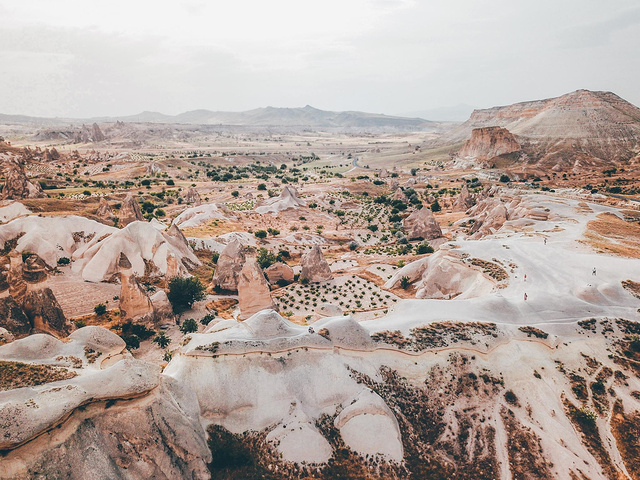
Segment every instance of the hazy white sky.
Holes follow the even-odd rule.
[[[90,116],[134,114],[147,109],[172,114],[199,108],[238,111],[264,106],[312,106],[329,110],[356,110],[393,114],[464,103],[484,107],[559,95],[581,88],[612,91],[640,106],[640,3],[636,0],[420,0],[196,0],[182,1],[150,0],[112,0],[105,2],[70,0],[0,0],[0,113],[48,116]]]

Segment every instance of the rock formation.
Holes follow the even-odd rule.
[[[10,259],[6,256],[0,256],[0,293],[1,293],[9,289],[9,282],[8,278],[9,274],[9,271],[11,267]]]
[[[458,152],[458,156],[462,158],[472,157],[479,161],[487,161],[499,156],[506,154],[520,151],[521,147],[514,135],[504,128],[495,126],[472,129],[471,137],[465,144],[462,149]]]
[[[0,327],[4,328],[9,332],[16,337],[20,337],[28,335],[31,330],[31,323],[20,306],[12,296],[8,296],[0,298]]]
[[[268,279],[271,284],[276,284],[280,282],[292,283],[294,280],[294,272],[292,268],[286,264],[281,262],[277,262],[265,269],[265,273]]]
[[[22,305],[22,304],[27,293],[28,286],[23,277],[23,264],[21,254],[13,250],[10,255],[10,267],[7,278],[9,286],[9,295],[14,298],[18,305]]]
[[[212,203],[189,207],[174,219],[173,223],[177,225],[181,228],[186,228],[195,227],[209,223],[214,220],[237,219],[225,206]]]
[[[99,142],[105,140],[106,138],[102,131],[97,123],[93,123],[90,127],[86,125],[82,125],[82,127],[74,133],[73,139],[74,143],[82,143]]]
[[[100,218],[107,221],[108,223],[112,223],[114,218],[116,217],[111,207],[107,201],[104,197],[100,197],[99,204],[98,208],[95,215]]]
[[[201,203],[201,198],[198,192],[194,187],[190,187],[183,196],[184,201],[188,204],[192,204],[198,207]]]
[[[3,160],[5,173],[5,183],[2,192],[2,200],[11,199],[37,198],[46,197],[39,183],[33,183],[29,181],[24,171],[22,164],[17,159],[10,159],[6,160],[0,156],[0,160]]]
[[[143,221],[144,219],[142,212],[139,205],[137,201],[132,194],[133,193],[128,193],[123,201],[118,215],[119,221],[119,226],[124,227],[131,223],[135,221]]]
[[[121,253],[119,261],[121,288],[119,298],[119,306],[121,314],[121,319],[125,321],[141,321],[152,320],[154,316],[154,309],[150,299],[144,290],[139,284],[133,272],[132,266],[125,254]]]
[[[328,263],[325,258],[319,245],[314,245],[311,249],[302,256],[300,264],[301,268],[300,279],[306,279],[310,282],[322,282],[330,280],[334,277],[333,276]]]
[[[403,220],[403,226],[407,233],[407,237],[409,240],[418,239],[430,240],[442,237],[442,232],[440,227],[431,210],[424,206],[423,208],[415,211]]]
[[[28,291],[22,303],[22,307],[30,322],[34,329],[52,334],[56,336],[67,336],[71,330],[71,325],[67,320],[55,296],[49,287],[42,288]]]
[[[271,214],[276,215],[277,213],[291,208],[296,209],[302,206],[306,206],[306,203],[298,197],[297,191],[293,186],[285,185],[283,188],[279,197],[266,200],[260,205],[255,208],[255,211],[261,214],[271,213]]]
[[[242,244],[238,240],[234,240],[226,246],[221,253],[218,259],[214,276],[213,277],[213,286],[223,290],[236,291],[238,288],[238,282],[239,276],[245,262],[245,257]]]
[[[465,212],[474,205],[474,200],[470,193],[466,184],[466,182],[462,187],[461,191],[453,205],[453,212]]]
[[[405,195],[403,190],[401,188],[397,187],[394,193],[391,198],[393,200],[399,200],[405,202],[407,199],[406,195]]]
[[[258,264],[256,258],[249,258],[245,262],[238,279],[238,297],[240,312],[239,318],[245,319],[264,309],[277,309],[277,308],[271,296],[269,285],[262,270]]]
[[[27,256],[22,265],[23,278],[27,283],[34,284],[40,283],[46,280],[47,276],[47,267],[44,261],[36,254],[32,254]]]

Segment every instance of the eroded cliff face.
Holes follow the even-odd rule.
[[[586,168],[611,162],[626,162],[635,156],[640,146],[640,109],[612,93],[580,90],[555,98],[519,103],[474,111],[468,121],[439,140],[444,143],[461,142],[473,137],[473,130],[499,126],[514,134],[527,154],[527,161],[537,163],[550,168],[556,167],[564,169],[579,167]]]
[[[479,161],[487,161],[499,156],[520,151],[522,148],[513,134],[506,129],[501,127],[493,126],[473,129],[469,140],[465,144],[458,154],[458,156],[463,158],[472,157]]]

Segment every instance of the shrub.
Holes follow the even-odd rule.
[[[237,198],[239,196],[239,192],[236,190],[235,190],[231,192],[232,196]]]
[[[220,256],[220,253],[216,252],[215,251],[212,255],[212,263],[217,264],[218,261]]]
[[[433,247],[432,247],[427,243],[422,243],[417,246],[416,250],[416,254],[420,255],[422,254],[433,253],[434,251]]]
[[[262,269],[266,269],[274,263],[276,262],[276,255],[271,252],[265,248],[260,248],[256,259],[258,263]]]
[[[267,189],[266,184],[262,183],[257,185],[257,190],[262,191],[266,191]]]
[[[174,180],[170,179],[166,181],[166,185],[170,186],[174,186],[175,184]]]
[[[130,350],[139,348],[140,344],[140,339],[137,335],[133,334],[134,335],[125,335],[121,337],[125,342],[126,346],[126,348]]]
[[[169,281],[169,291],[167,296],[172,305],[174,313],[179,314],[192,307],[195,302],[205,298],[204,285],[195,277],[175,277]]]
[[[508,390],[504,395],[506,402],[512,405],[518,405],[518,399],[514,392],[510,390]]]
[[[166,336],[165,332],[161,332],[154,337],[153,342],[157,344],[160,348],[165,348],[171,343],[171,339],[170,338]]]
[[[409,287],[411,282],[407,276],[403,276],[400,280],[400,284],[401,288],[405,289],[405,290]]]
[[[267,237],[267,231],[263,230],[259,230],[254,233],[255,237],[260,238],[258,239],[263,239]]]
[[[507,183],[511,181],[509,177],[509,176],[508,176],[504,174],[500,176],[499,181],[502,183]]]
[[[349,244],[349,248],[351,251],[355,251],[358,247],[358,243],[354,241],[351,241]]]
[[[217,314],[217,311],[213,310],[213,311],[208,313],[203,317],[200,319],[200,323],[205,326],[206,326],[213,320],[214,320]]]
[[[94,307],[94,313],[97,315],[103,315],[107,312],[107,308],[105,304],[101,303]]]
[[[431,205],[430,207],[433,213],[441,211],[441,207],[437,199]]]
[[[378,226],[374,224],[371,224],[367,226],[367,227],[370,231],[375,232],[378,230]]]
[[[58,259],[57,264],[60,265],[67,265],[70,263],[70,259],[67,257],[62,257]]]
[[[192,318],[188,318],[182,324],[181,323],[180,330],[183,334],[187,334],[197,332],[198,328],[197,322]]]

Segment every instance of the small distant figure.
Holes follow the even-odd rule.
[[[527,301],[528,296],[527,295],[526,291],[524,294],[524,301]]]
[[[528,275],[524,274],[524,282],[528,281],[527,280],[527,276]]]
[[[592,271],[592,275],[595,276],[596,276],[597,273],[596,268],[595,266]]]
[[[314,330],[315,329],[311,326],[309,326],[308,331],[311,334],[315,333]]]
[[[544,245],[548,244],[547,243],[547,239],[545,236],[544,241]]]

